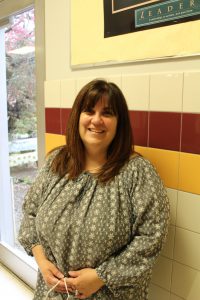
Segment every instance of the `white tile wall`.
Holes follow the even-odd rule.
[[[175,242],[174,255],[174,259],[179,262],[199,270],[200,272],[200,234],[180,228],[177,227],[176,230]]]
[[[105,80],[106,79],[109,81],[115,83],[121,90],[122,84],[122,79],[120,75],[108,75],[110,76],[106,76]]]
[[[74,102],[76,95],[76,80],[74,79],[64,79],[66,80],[61,80],[61,108],[71,108]]]
[[[150,76],[150,110],[153,111],[162,111],[177,112],[181,112],[182,110],[182,101],[183,79],[183,73],[163,73],[158,74],[155,74]]]
[[[153,284],[150,285],[149,296],[149,300],[170,300],[170,293],[162,288]]]
[[[152,279],[152,283],[153,283],[169,291],[170,291],[171,283],[172,266],[172,262],[170,259],[160,256],[154,267]],[[162,277],[161,275],[162,273]]]
[[[200,272],[191,268],[175,262],[173,264],[172,289],[172,292],[186,300],[199,300],[200,296]]]
[[[78,93],[82,88],[84,86],[88,83],[96,78],[100,78],[97,76],[93,76],[95,77],[85,77],[79,78],[77,79],[76,90],[76,94],[78,94]]]
[[[200,195],[179,191],[178,194],[177,215],[177,226],[196,232],[200,233]]]
[[[45,107],[52,108],[59,108],[61,103],[61,84],[60,80],[49,80],[51,81],[46,81],[44,85],[45,95]]]
[[[184,75],[184,80],[183,99],[183,111],[185,112],[189,112],[200,113],[200,72],[186,72]]]
[[[122,90],[124,94],[128,104],[129,109],[132,110],[140,110],[144,111],[149,110],[149,77],[148,73],[143,75],[123,75],[122,78]]]
[[[164,256],[166,256],[168,258],[173,259],[174,247],[175,230],[175,226],[170,224],[169,229],[167,240],[165,245],[163,249],[161,254]]]
[[[170,204],[170,214],[171,220],[170,218],[170,223],[174,225],[176,224],[176,214],[177,206],[178,192],[177,190],[169,188],[167,188],[167,193],[169,198]]]
[[[170,299],[171,300],[183,300],[183,298],[181,298],[173,294],[171,294]]]

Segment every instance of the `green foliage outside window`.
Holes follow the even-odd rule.
[[[35,88],[35,57],[34,52],[31,52],[23,54],[16,54],[14,50],[27,46],[34,47],[34,10],[30,10],[12,18],[10,25],[6,29],[5,35],[6,39],[6,51],[7,95],[8,117],[8,122],[9,140],[17,139],[21,136],[32,137],[36,137],[36,133]]]

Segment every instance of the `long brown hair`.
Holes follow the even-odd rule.
[[[100,182],[106,182],[116,175],[125,162],[129,160],[130,156],[133,152],[133,142],[132,133],[127,104],[124,96],[118,86],[113,83],[100,79],[97,79],[90,82],[83,87],[78,94],[73,105],[67,126],[66,135],[66,145],[61,146],[52,163],[51,168],[53,172],[58,174],[61,176],[68,174],[70,179],[75,179],[84,170],[85,154],[84,145],[80,137],[79,130],[79,120],[81,112],[92,109],[100,99],[102,99],[105,95],[108,100],[108,105],[117,119],[117,128],[115,136],[108,148],[107,153],[107,161],[96,175]]]

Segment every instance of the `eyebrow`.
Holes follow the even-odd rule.
[[[113,111],[112,107],[108,106],[106,106],[102,108],[104,109],[102,110],[109,110]],[[95,106],[91,107],[86,107],[84,110],[86,109],[93,110]]]
[[[102,109],[106,110],[113,110],[111,107],[107,106]]]

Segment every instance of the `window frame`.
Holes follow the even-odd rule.
[[[40,50],[35,52],[36,70],[36,105],[37,127],[38,153],[38,168],[40,168],[44,161],[45,151],[45,128],[44,93],[44,82],[46,77],[45,68],[45,0],[20,0],[15,3],[11,0],[4,0],[0,5],[0,26],[1,28],[7,24],[9,16],[19,13],[34,7],[35,15],[35,48]],[[26,256],[18,250],[11,247],[9,242],[12,242],[14,234],[13,232],[8,233],[6,229],[13,222],[11,214],[6,213],[13,208],[11,203],[2,203],[1,196],[0,201],[1,210],[0,211],[0,262],[7,267],[20,278],[31,287],[35,288],[37,273],[37,264],[30,257]],[[13,196],[8,194],[10,190],[9,184],[3,181],[4,175],[9,176],[9,168],[5,169],[6,165],[9,165],[9,154],[8,147],[0,147],[0,154],[3,159],[0,162],[0,179],[2,180],[3,192],[9,197]],[[4,108],[1,111],[1,120],[7,118],[7,108],[4,104]],[[4,89],[0,91],[2,97],[7,97],[6,86],[4,83]],[[0,128],[0,132],[5,133],[6,128]],[[5,55],[2,48],[2,54],[0,51],[0,55]],[[5,121],[3,126],[6,127],[7,122]],[[5,65],[0,66],[5,68]],[[8,174],[3,173],[8,171]],[[1,241],[6,239],[6,242]]]

